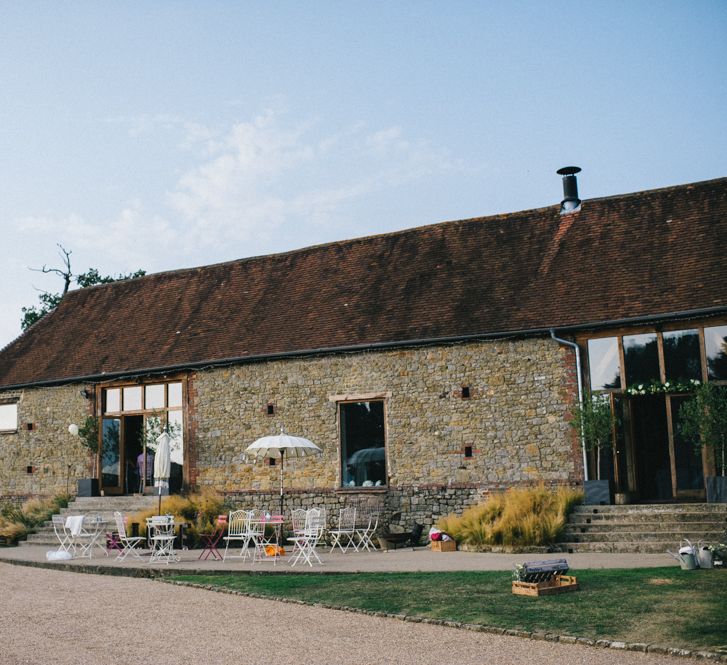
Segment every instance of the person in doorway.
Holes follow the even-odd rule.
[[[146,456],[143,451],[137,456],[137,470],[139,477],[139,492],[143,493],[145,485],[149,486],[153,485],[154,452],[150,448],[146,448]]]

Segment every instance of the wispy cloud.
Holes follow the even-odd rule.
[[[97,267],[104,272],[126,272],[140,267],[152,271],[277,251],[354,235],[364,226],[360,217],[367,200],[385,198],[400,187],[462,166],[424,140],[407,139],[405,130],[397,126],[371,130],[361,123],[333,130],[318,121],[291,122],[283,112],[268,110],[247,121],[233,123],[223,131],[173,115],[163,114],[109,119],[126,126],[130,136],[152,141],[161,134],[172,136],[179,146],[192,146],[194,166],[180,174],[171,190],[159,193],[155,200],[130,199],[115,215],[101,219],[82,213],[23,217],[12,221],[20,239],[51,238],[46,254],[59,242],[74,252],[75,268]]]
[[[144,137],[152,137],[160,131],[178,135],[178,143],[181,148],[189,148],[214,139],[216,133],[210,128],[197,122],[172,114],[158,113],[160,114],[142,114],[131,116],[112,116],[106,119],[107,122],[124,126],[129,137],[133,139]]]
[[[76,271],[81,271],[90,266],[98,267],[102,272],[125,272],[158,264],[158,255],[163,248],[174,248],[179,233],[170,221],[146,210],[139,200],[130,203],[111,219],[101,220],[91,220],[77,214],[71,214],[64,217],[34,216],[17,219],[15,226],[20,237],[37,237],[52,238],[73,252],[80,263],[73,264]]]
[[[138,192],[127,192],[128,197],[118,211],[104,217],[86,210],[58,214],[32,215],[1,220],[15,232],[8,239],[7,255],[17,258],[16,265],[5,264],[6,283],[13,284],[12,296],[18,303],[33,304],[38,298],[36,288],[51,291],[61,288],[53,276],[27,273],[27,266],[56,265],[56,242],[73,251],[72,263],[75,273],[94,266],[104,273],[127,272],[142,268],[150,272],[278,251],[371,232],[370,208],[381,208],[385,201],[406,197],[409,187],[440,178],[463,167],[442,150],[427,141],[409,137],[405,128],[397,126],[371,128],[362,123],[333,128],[318,120],[296,121],[278,107],[220,129],[170,114],[112,118],[108,121],[124,127],[130,139],[157,142],[186,152],[181,161],[178,152],[159,165],[172,175],[185,163],[168,191],[146,192],[140,201]],[[16,332],[19,313],[0,320],[0,338],[9,339]],[[30,256],[27,250],[29,246],[36,248]],[[3,301],[12,302],[10,293]]]
[[[195,245],[235,240],[256,251],[264,251],[275,237],[284,229],[305,244],[309,231],[322,227],[339,228],[342,221],[351,217],[346,207],[387,189],[460,166],[445,153],[424,142],[405,139],[402,128],[393,127],[370,131],[362,124],[336,132],[322,131],[318,123],[286,123],[284,118],[271,110],[247,122],[236,122],[224,136],[216,136],[205,143],[211,157],[182,175],[167,196],[168,205],[187,223],[189,238]]]

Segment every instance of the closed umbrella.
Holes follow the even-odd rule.
[[[171,471],[170,446],[170,436],[167,432],[163,432],[156,440],[157,448],[154,460],[154,486],[158,488],[159,498],[159,506],[158,511],[161,515],[161,497],[163,488],[169,488],[169,479]]]
[[[247,447],[246,453],[259,458],[269,458],[280,459],[280,514],[283,515],[284,487],[283,489],[284,462],[285,458],[300,458],[316,454],[321,454],[322,450],[314,443],[306,438],[288,435],[281,429],[280,434],[262,437]]]

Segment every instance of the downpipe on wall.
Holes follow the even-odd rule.
[[[579,406],[583,406],[583,391],[581,367],[580,347],[574,342],[557,337],[554,329],[550,328],[550,334],[551,338],[558,343],[573,348],[575,352],[578,395]],[[584,482],[589,480],[586,449],[585,444],[585,438],[582,423],[580,435],[582,452],[584,475]]]

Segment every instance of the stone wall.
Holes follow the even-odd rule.
[[[452,513],[459,514],[466,508],[483,500],[485,493],[476,488],[446,487],[433,487],[425,488],[408,486],[375,493],[338,492],[333,490],[309,491],[288,491],[284,498],[284,513],[297,508],[307,508],[314,506],[328,510],[328,525],[333,528],[340,509],[347,505],[365,506],[372,498],[376,508],[381,511],[379,526],[383,529],[389,524],[396,524],[411,529],[416,524],[420,524],[428,529],[441,517]],[[280,499],[279,494],[275,492],[233,492],[226,495],[226,504],[229,509],[240,509],[261,508],[275,513],[279,511]]]
[[[337,400],[344,396],[379,395],[385,398],[387,489],[383,494],[387,514],[402,512],[401,524],[430,524],[442,515],[460,511],[492,491],[516,485],[575,485],[583,479],[577,439],[566,422],[567,407],[575,398],[576,385],[572,351],[544,338],[485,342],[279,360],[192,372],[187,377],[185,473],[193,487],[227,493],[231,505],[243,505],[253,499],[270,504],[276,502],[281,467],[244,459],[244,449],[258,437],[277,432],[282,425],[287,432],[308,437],[323,449],[323,455],[285,462],[285,486],[290,498],[287,508],[315,504],[328,506],[332,510],[362,494],[361,490],[341,489]],[[90,475],[91,457],[68,432],[70,422],[82,423],[94,403],[80,396],[81,385],[29,389],[1,395],[18,397],[19,432],[0,436],[0,496],[51,494],[75,489],[76,479]],[[469,387],[469,398],[463,398],[462,387]],[[472,457],[465,457],[465,447],[471,447]],[[274,415],[268,415],[268,405],[273,405]]]
[[[572,352],[547,339],[486,342],[275,361],[208,370],[189,376],[190,443],[195,449],[196,466],[193,483],[227,492],[271,492],[279,485],[279,467],[244,461],[243,451],[251,442],[284,426],[288,433],[309,437],[324,450],[321,456],[286,462],[285,481],[288,487],[313,493],[335,491],[340,485],[340,459],[336,396],[386,395],[387,465],[390,489],[412,495],[401,499],[408,513],[416,512],[416,498],[425,496],[429,506],[434,500],[426,488],[440,496],[442,488],[459,488],[455,494],[471,495],[520,484],[575,484],[583,478],[576,440],[564,417],[576,391]],[[462,399],[462,387],[469,387],[470,398]],[[472,458],[465,458],[464,446],[472,447]],[[274,415],[267,415],[267,404],[274,404]]]
[[[91,457],[75,437],[69,434],[68,427],[72,422],[80,425],[91,412],[92,402],[81,396],[82,384],[57,387],[37,388],[0,393],[2,397],[18,397],[18,432],[0,434],[0,497],[22,497],[34,495],[52,495],[65,492],[67,487],[72,494],[76,492],[76,479],[91,476]]]

